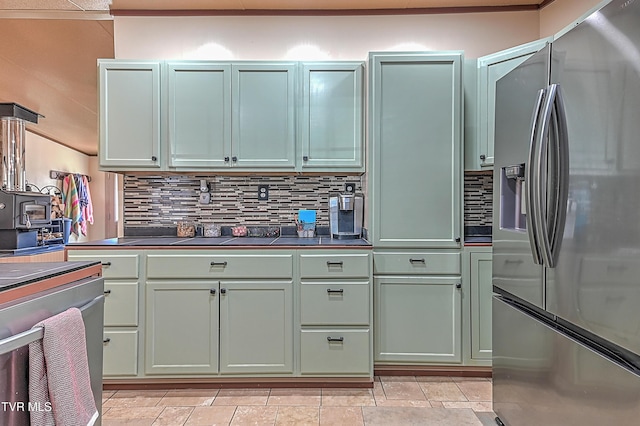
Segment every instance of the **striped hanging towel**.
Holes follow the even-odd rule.
[[[76,235],[79,235],[79,226],[82,219],[82,212],[80,208],[80,203],[74,177],[71,175],[67,175],[63,180],[63,189],[62,193],[64,206],[64,217],[72,219],[71,232]]]

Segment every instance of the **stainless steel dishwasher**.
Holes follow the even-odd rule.
[[[32,329],[32,326],[42,320],[62,312],[72,307],[80,308],[84,322],[87,345],[87,352],[93,395],[100,415],[96,424],[101,424],[103,344],[103,321],[104,307],[103,280],[100,276],[80,280],[10,302],[0,304],[0,425],[26,426],[30,424],[29,410],[46,409],[46,407],[28,406],[28,344],[42,337],[42,328]]]

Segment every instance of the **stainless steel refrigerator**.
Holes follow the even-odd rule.
[[[640,0],[614,0],[557,39],[498,81],[496,91],[493,251],[493,405],[498,422],[509,426],[530,425],[640,425]]]

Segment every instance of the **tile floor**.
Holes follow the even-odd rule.
[[[495,425],[492,409],[492,384],[490,379],[477,378],[416,376],[376,376],[373,388],[300,388],[236,389],[137,391],[104,391],[103,396],[103,426],[126,425],[309,425],[427,425],[458,426],[475,425],[482,426]]]

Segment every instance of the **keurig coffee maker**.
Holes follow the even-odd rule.
[[[364,198],[362,194],[352,193],[341,193],[329,197],[330,230],[332,238],[343,239],[356,239],[361,237],[364,214]]]

